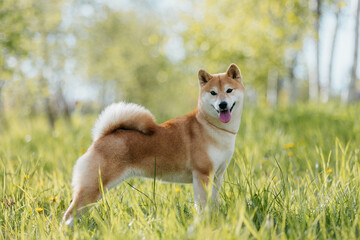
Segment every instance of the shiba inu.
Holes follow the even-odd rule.
[[[209,182],[213,182],[211,200],[216,205],[218,192],[221,186],[224,173],[233,155],[236,135],[240,126],[244,95],[245,90],[239,68],[235,64],[231,64],[225,73],[211,74],[201,69],[198,73],[199,88],[200,86],[198,105],[194,111],[161,124],[156,124],[154,117],[148,110],[141,106],[131,103],[120,102],[109,106],[100,114],[93,129],[93,142],[85,154],[78,159],[74,168],[72,184],[74,193],[72,202],[65,214],[63,219],[66,225],[73,223],[73,215],[76,210],[78,216],[87,204],[95,202],[100,197],[99,182],[99,173],[101,173],[101,179],[104,189],[109,189],[128,178],[133,177],[140,177],[153,178],[155,169],[157,178],[163,181],[182,183],[193,183],[194,196],[195,202],[201,206],[205,205],[207,197],[207,188]]]

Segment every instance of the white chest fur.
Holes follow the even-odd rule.
[[[217,172],[219,168],[226,168],[228,165],[233,155],[235,146],[235,136],[231,136],[218,143],[219,144],[211,144],[208,148],[208,156],[209,156],[214,168],[214,172]]]

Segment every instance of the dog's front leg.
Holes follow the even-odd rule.
[[[207,194],[207,187],[209,183],[209,174],[205,174],[197,171],[194,171],[193,174],[193,188],[194,192],[195,206],[198,211],[204,208],[206,204]]]
[[[223,180],[223,178],[226,168],[224,167],[222,167],[215,173],[214,178],[214,183],[212,189],[212,193],[211,200],[213,204],[214,208],[218,208],[218,198],[219,192],[221,188]]]

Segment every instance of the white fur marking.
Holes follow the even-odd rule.
[[[143,176],[143,171],[136,169],[127,169],[122,173],[120,177],[113,181],[108,184],[109,185],[105,187],[109,190],[119,184],[125,180],[130,178],[139,176]]]
[[[153,116],[150,111],[139,105],[132,103],[121,102],[117,103],[114,103],[105,108],[99,116],[94,125],[93,130],[92,128],[93,141],[95,141],[104,135],[107,129],[108,129],[112,126],[114,126],[121,122],[127,121],[132,119],[134,115],[142,114],[150,116],[155,122],[155,118]]]
[[[89,169],[89,158],[88,160],[90,154],[89,151],[88,151],[79,158],[76,162],[75,167],[74,165],[72,184],[75,195],[82,183],[81,181],[87,180],[83,178],[87,173]]]
[[[224,164],[226,164],[226,168],[233,155],[234,151],[234,144],[231,144],[227,147],[229,148],[218,148],[214,146],[209,146],[208,150],[208,154],[212,163],[214,168],[214,172],[217,172],[218,168]]]

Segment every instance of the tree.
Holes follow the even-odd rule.
[[[24,42],[30,38],[30,34],[27,30],[29,26],[30,22],[27,21],[27,18],[32,15],[31,12],[31,7],[28,1],[23,2],[13,1],[6,0],[8,1],[0,1],[0,32],[1,36],[0,45],[1,50],[0,53],[0,116],[4,115],[3,114],[3,103],[2,96],[3,90],[6,85],[6,83],[10,81],[13,70],[12,67],[6,62],[12,59],[12,62],[16,62],[16,57],[20,57],[26,55],[28,51]]]
[[[231,62],[236,62],[243,71],[245,82],[251,82],[259,91],[261,97],[266,100],[267,89],[273,87],[276,95],[281,91],[283,82],[287,80],[291,74],[293,66],[289,63],[296,57],[296,53],[302,49],[302,40],[306,34],[309,27],[308,17],[310,13],[307,6],[307,1],[274,1],[266,0],[259,4],[255,1],[236,1],[228,0],[219,2],[220,1],[202,1],[194,5],[193,11],[184,17],[188,29],[182,33],[187,53],[185,65],[196,66],[207,66],[209,70],[215,72],[222,71]],[[274,84],[268,81],[275,81]]]
[[[3,83],[5,78],[9,88],[13,88],[20,84],[21,88],[20,93],[27,96],[25,100],[19,99],[15,96],[12,104],[25,108],[38,109],[45,112],[48,118],[49,124],[53,129],[55,122],[57,109],[54,104],[54,99],[60,97],[58,86],[61,86],[58,72],[63,66],[65,55],[61,43],[65,34],[61,26],[63,5],[65,1],[55,0],[51,1],[39,0],[25,0],[23,1],[2,1],[0,9],[1,13],[0,16],[5,24],[1,24],[1,31],[5,37],[5,41],[0,41],[2,48],[0,63],[1,73],[0,81]],[[20,67],[22,63],[27,63],[31,68],[37,72],[36,76],[29,77],[27,72],[23,72]],[[7,62],[16,62],[12,68],[8,66]],[[41,107],[37,106],[39,102],[41,98]],[[5,89],[0,87],[0,98],[1,96],[1,89]],[[9,81],[16,78],[16,81]],[[5,84],[0,84],[1,87]]]
[[[320,80],[320,25],[322,13],[322,0],[311,0],[311,4],[309,5],[313,7],[313,9],[312,9],[315,20],[314,24],[315,34],[315,45],[316,63],[315,72],[314,74],[310,74],[309,79],[309,99],[312,101],[318,101],[319,99],[320,87],[321,89]]]
[[[333,66],[335,58],[334,59],[335,54],[335,50],[339,27],[340,25],[340,17],[342,8],[345,6],[345,2],[341,1],[334,1],[334,2],[331,6],[334,8],[335,16],[336,21],[331,43],[331,52],[329,65],[328,74],[328,80],[326,85],[324,89],[324,99],[326,103],[331,96],[331,92],[333,83],[333,76],[332,78],[333,71]]]
[[[99,89],[100,108],[112,102],[122,100],[135,102],[144,105],[152,110],[161,119],[165,119],[182,108],[186,109],[186,104],[179,105],[179,109],[174,109],[173,105],[176,101],[186,103],[181,99],[181,95],[176,94],[182,87],[183,82],[179,78],[171,63],[165,55],[163,49],[163,45],[165,37],[158,27],[157,20],[154,15],[147,16],[137,15],[136,11],[124,12],[111,10],[106,5],[96,9],[102,13],[91,17],[93,22],[89,27],[82,26],[85,31],[81,32],[77,37],[79,39],[78,61],[82,63],[89,83]],[[168,102],[160,101],[168,96]],[[163,97],[158,96],[161,91]]]
[[[360,7],[360,1],[358,1],[357,4],[356,18],[355,31],[355,46],[353,60],[353,64],[351,72],[351,78],[348,91],[348,101],[349,103],[354,101],[356,99],[357,89],[356,90],[357,73],[356,75],[358,61],[359,41],[359,27]]]

